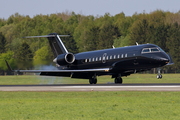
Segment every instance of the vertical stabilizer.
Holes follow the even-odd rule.
[[[55,57],[55,59],[58,55],[68,53],[67,49],[66,48],[60,38],[61,37],[67,37],[70,35],[59,35],[56,33],[50,33],[49,35],[37,36],[31,36],[21,37],[24,38],[40,38],[44,37],[48,38],[49,42],[50,45],[52,50]]]
[[[58,33],[52,33],[48,35],[53,37],[47,37],[49,41],[49,43],[53,52],[55,58],[60,54],[68,53],[67,49],[66,48],[61,40],[59,35],[56,34]]]

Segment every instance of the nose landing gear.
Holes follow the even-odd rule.
[[[115,81],[115,84],[122,84],[123,81],[121,77],[121,74],[119,74],[118,77],[116,77],[114,81]]]
[[[157,68],[158,72],[157,77],[157,79],[162,79],[162,76],[160,71],[162,70],[159,68]]]

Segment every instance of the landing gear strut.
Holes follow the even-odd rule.
[[[94,78],[90,78],[89,81],[90,84],[96,84],[97,83],[97,79],[96,74],[92,77]]]
[[[162,79],[162,76],[160,71],[162,70],[159,68],[157,68],[158,72],[157,77],[157,79]]]
[[[122,84],[123,81],[120,74],[119,73],[118,77],[115,78],[115,84]]]

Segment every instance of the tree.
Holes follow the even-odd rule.
[[[18,69],[27,69],[32,67],[33,65],[32,64],[33,60],[33,56],[31,51],[29,45],[24,41],[20,46],[18,50],[17,56],[16,61],[17,59],[16,63],[17,62]]]
[[[168,31],[168,35],[169,37],[167,39],[167,43],[166,43],[170,53],[172,57],[174,63],[176,63],[171,67],[175,70],[175,74],[180,68],[180,51],[179,53],[180,49],[180,33],[179,35],[180,31],[180,27],[177,22],[175,22]]]
[[[16,67],[15,62],[15,60],[13,56],[14,56],[14,52],[12,51],[8,51],[8,52],[0,54],[0,70],[7,71],[8,70],[7,66],[5,62],[5,60],[8,61],[9,64],[12,68],[13,69]],[[6,73],[5,74],[6,76]]]
[[[167,36],[168,32],[168,29],[171,27],[167,24],[166,26],[164,23],[160,23],[157,27],[153,29],[153,31],[150,35],[152,36],[150,42],[159,46],[165,51],[168,51],[168,47],[167,49],[166,45],[168,34]]]
[[[149,30],[148,32],[149,28],[149,25],[147,20],[145,19],[137,21],[136,21],[132,27],[131,30],[130,38],[130,42],[134,44],[134,43],[138,42],[140,44],[149,43],[149,39],[150,35],[148,34]]]
[[[0,33],[0,53],[4,53],[5,52],[6,40],[3,34],[2,33],[1,31]]]
[[[127,35],[126,37],[122,36],[120,38],[116,38],[114,41],[113,45],[116,47],[122,47],[130,45],[129,36]]]
[[[92,28],[87,31],[86,34],[85,44],[87,52],[88,51],[97,50],[98,48],[98,44],[99,42],[98,37],[99,39],[99,34],[100,30],[99,27],[93,26],[92,27]]]
[[[50,51],[48,50],[52,50],[47,46],[43,46],[43,47],[39,49],[35,52],[35,56],[33,58],[33,63],[35,66],[38,65],[48,64],[48,63],[52,62],[53,58],[52,60],[50,56]]]

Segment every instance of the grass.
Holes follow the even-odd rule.
[[[10,119],[15,120],[23,120],[27,119],[34,120],[47,120],[51,119],[74,120],[119,120],[123,119],[130,120],[152,120],[150,119],[159,120],[172,120],[180,118],[180,105],[179,92],[152,92],[132,91],[102,92],[98,92],[95,91],[91,92],[0,92],[0,120],[6,120]],[[35,84],[71,84],[78,83],[83,84],[87,83],[88,85],[88,80],[79,79],[75,79],[55,77],[47,77],[35,76],[0,76],[0,85]],[[124,83],[180,83],[180,74],[164,74],[162,79],[156,79],[156,74],[134,74],[128,77],[123,77]],[[98,77],[98,83],[106,83],[115,81],[109,76],[105,76],[101,77]]]
[[[47,77],[43,76],[29,75],[30,76],[24,75],[15,76],[17,75],[13,76],[0,76],[0,85],[12,85],[29,84],[89,84],[89,83],[88,79],[74,79],[67,77],[69,78],[55,77]],[[127,77],[123,77],[123,83],[180,83],[180,74],[163,74],[163,78],[162,79],[158,79],[156,78],[156,74],[133,74]],[[102,76],[97,78],[98,80],[97,84],[112,83],[114,82],[114,79],[111,79],[111,76]]]
[[[5,120],[9,119],[16,120],[16,119],[21,120],[27,119],[34,120],[47,120],[51,119],[74,120],[91,120],[89,119],[98,120],[125,120],[123,119],[130,120],[153,120],[172,120],[180,118],[180,105],[179,92],[142,92],[132,91],[134,92],[126,91],[120,91],[116,92],[0,92],[0,119]]]

